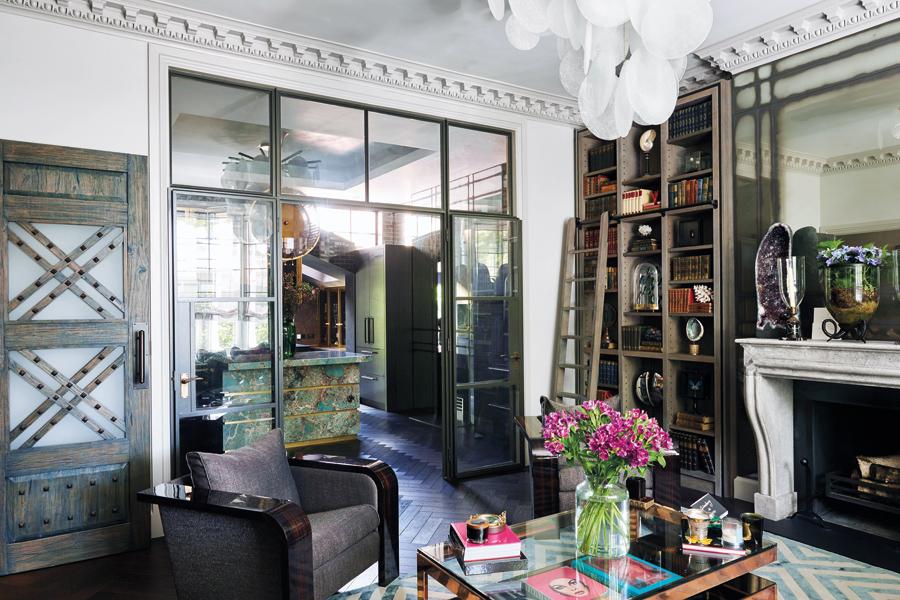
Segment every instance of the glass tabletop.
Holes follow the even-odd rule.
[[[551,585],[556,594],[553,598],[593,598],[605,596],[627,599],[639,599],[685,583],[726,566],[770,550],[776,544],[768,542],[744,555],[713,555],[683,552],[681,548],[681,516],[679,512],[658,505],[638,512],[640,523],[632,532],[632,541],[628,555],[620,559],[601,559],[576,555],[574,523],[574,513],[570,511],[510,526],[522,540],[522,552],[528,560],[526,569],[466,576],[449,542],[420,548],[419,552],[439,565],[453,577],[489,597],[499,599],[531,597],[525,590],[532,584],[538,589]],[[607,595],[605,590],[613,590],[615,594]]]

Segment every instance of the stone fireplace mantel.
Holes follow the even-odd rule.
[[[743,338],[735,341],[744,349],[745,399],[747,411],[755,435],[758,455],[760,491],[754,495],[755,511],[770,519],[784,519],[797,511],[797,495],[794,486],[793,379],[844,384],[900,388],[900,345],[887,342],[815,341],[794,342],[769,339]]]

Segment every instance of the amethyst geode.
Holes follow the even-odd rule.
[[[791,256],[792,229],[787,225],[782,223],[774,223],[761,240],[757,254],[755,272],[758,310],[757,329],[757,337],[783,337],[786,332],[786,321],[790,311],[780,295],[776,259]]]

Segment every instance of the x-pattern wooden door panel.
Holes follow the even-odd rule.
[[[0,311],[2,315],[2,366],[0,376],[0,506],[5,513],[0,522],[0,573],[10,573],[104,555],[146,545],[149,540],[149,511],[136,502],[135,491],[150,484],[149,390],[134,379],[147,376],[143,365],[138,369],[135,338],[138,324],[147,322],[149,311],[148,201],[143,157],[2,141],[0,145],[0,180],[2,184],[0,234]]]

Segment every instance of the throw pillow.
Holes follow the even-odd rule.
[[[191,475],[193,485],[199,489],[222,491],[268,497],[292,501],[300,505],[299,494],[287,460],[282,430],[274,429],[251,444],[238,449],[221,454],[201,452],[190,452],[185,456]]]

